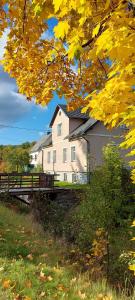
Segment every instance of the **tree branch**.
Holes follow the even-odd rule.
[[[26,14],[26,10],[27,0],[24,0],[24,4],[23,13],[23,35],[24,33],[25,26]]]
[[[108,78],[108,76],[105,68],[100,59],[98,57],[98,61],[104,71],[106,78]]]

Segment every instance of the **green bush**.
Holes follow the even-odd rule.
[[[95,170],[90,184],[84,195],[83,199],[77,207],[70,214],[65,222],[65,231],[66,235],[69,239],[72,238],[82,251],[86,252],[91,251],[92,244],[97,229],[102,228],[107,235],[108,252],[105,258],[103,258],[106,269],[110,277],[114,277],[116,281],[127,274],[128,262],[126,261],[121,261],[120,256],[122,253],[126,253],[131,248],[129,231],[130,225],[134,217],[135,206],[134,197],[134,188],[130,178],[130,172],[126,168],[121,158],[120,158],[118,149],[113,145],[108,145],[104,150],[104,161],[103,165]]]
[[[35,196],[35,209],[39,214],[39,218],[44,226],[44,228],[50,231],[55,235],[62,235],[69,241],[75,244],[84,255],[87,253],[92,254],[93,245],[93,241],[96,237],[96,233],[99,228],[101,228],[105,234],[107,249],[106,253],[100,261],[103,265],[104,272],[108,278],[112,278],[114,283],[114,281],[119,281],[124,282],[124,278],[129,274],[128,267],[128,259],[131,259],[127,253],[129,249],[132,249],[132,243],[130,243],[130,233],[129,235],[130,225],[134,217],[135,206],[134,197],[134,187],[130,178],[130,171],[127,169],[119,155],[118,149],[113,145],[108,145],[104,150],[104,160],[103,165],[95,170],[92,176],[91,183],[81,195],[81,200],[77,206],[70,207],[68,210],[62,206],[55,200],[53,194],[53,199],[44,195],[39,197]],[[102,245],[102,240],[100,245]]]

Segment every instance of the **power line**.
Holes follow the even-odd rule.
[[[23,130],[34,132],[41,132],[46,133],[50,130],[48,129],[49,130],[45,129],[47,130],[41,129],[33,129],[21,127],[13,126],[4,124],[0,124],[0,127],[5,128],[9,128]]]

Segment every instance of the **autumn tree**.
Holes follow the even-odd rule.
[[[53,98],[54,91],[60,96],[64,95],[70,109],[74,109],[79,106],[83,107],[84,112],[88,110],[93,117],[104,122],[104,124],[110,128],[124,124],[129,128],[124,141],[123,146],[131,150],[131,155],[135,155],[135,64],[135,0],[2,0],[0,6],[0,30],[1,34],[7,27],[9,32],[7,45],[3,61],[4,68],[10,75],[16,79],[19,88],[19,92],[25,94],[29,100],[35,97],[37,103],[46,104]],[[47,38],[48,22],[50,18],[54,18],[56,25],[50,38]],[[133,171],[134,182],[135,180],[135,171]],[[131,164],[135,167],[135,161]]]
[[[4,148],[3,155],[3,163],[6,165],[5,170],[6,171],[10,172],[14,171],[19,172],[25,171],[25,167],[27,167],[29,163],[30,159],[29,158],[29,153],[28,149],[25,149],[21,146],[7,146]]]

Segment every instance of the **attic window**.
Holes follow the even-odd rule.
[[[61,115],[61,111],[59,111],[59,117]]]
[[[62,123],[61,123],[57,125],[57,136],[61,136],[62,128]]]

